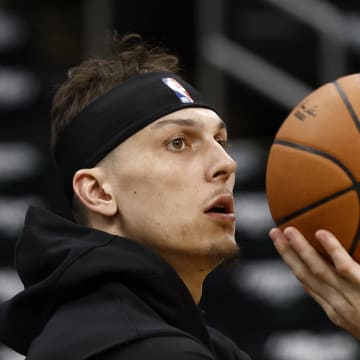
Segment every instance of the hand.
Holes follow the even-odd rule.
[[[303,285],[305,290],[315,301],[319,303],[331,321],[336,325],[345,329],[360,341],[360,265],[354,261],[333,234],[325,230],[317,230],[316,236],[321,245],[330,256],[332,263],[326,260],[312,247],[298,230],[292,227],[288,227],[283,232],[277,228],[272,229],[269,234],[274,243],[276,249],[298,279]]]

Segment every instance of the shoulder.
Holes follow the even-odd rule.
[[[245,360],[251,360],[249,356],[244,352],[229,338],[223,334],[219,331],[211,327],[207,327],[212,341],[214,345],[215,351],[217,358],[222,359]]]
[[[140,360],[152,358],[159,360],[215,360],[213,354],[204,346],[192,338],[183,336],[159,336],[135,341],[125,345],[117,346],[98,355],[91,357],[91,360],[116,360],[125,359]]]
[[[91,358],[91,360],[116,360],[125,359],[140,360],[153,358],[157,360],[247,360],[251,360],[249,356],[238,348],[234,342],[215,329],[208,328],[214,345],[215,355],[211,353],[208,349],[194,338],[183,336],[162,336],[149,338],[135,341],[125,345],[115,347]]]

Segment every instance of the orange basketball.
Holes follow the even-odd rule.
[[[289,225],[296,226],[320,252],[324,253],[313,233],[320,228],[329,230],[335,235],[356,261],[360,262],[360,185],[360,73],[342,77],[331,83],[325,84],[310,94],[293,109],[279,129],[270,150],[266,173],[266,189],[270,211],[275,222],[282,229]]]

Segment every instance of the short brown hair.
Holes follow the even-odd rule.
[[[54,96],[51,114],[51,137],[52,151],[54,154],[54,149],[64,129],[81,110],[98,97],[102,95],[132,76],[140,73],[163,70],[175,73],[179,71],[179,62],[177,57],[171,54],[165,49],[159,46],[155,46],[145,42],[139,34],[129,34],[122,37],[115,35],[113,39],[112,54],[107,58],[92,58],[69,70],[67,80],[59,87]]]

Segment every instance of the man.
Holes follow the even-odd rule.
[[[235,344],[217,331],[206,326],[197,305],[201,297],[203,281],[212,270],[227,259],[237,257],[238,249],[234,238],[235,228],[234,204],[232,195],[236,165],[226,151],[227,134],[225,124],[211,107],[202,100],[200,94],[177,75],[177,59],[160,49],[147,47],[137,35],[129,35],[120,40],[117,51],[111,59],[92,59],[71,70],[68,79],[59,89],[54,99],[52,122],[54,156],[63,176],[65,192],[73,207],[76,224],[44,210],[32,208],[28,212],[21,238],[16,249],[17,268],[26,289],[0,308],[0,339],[20,353],[26,354],[28,360],[135,359],[177,360],[216,359],[249,359]]]

